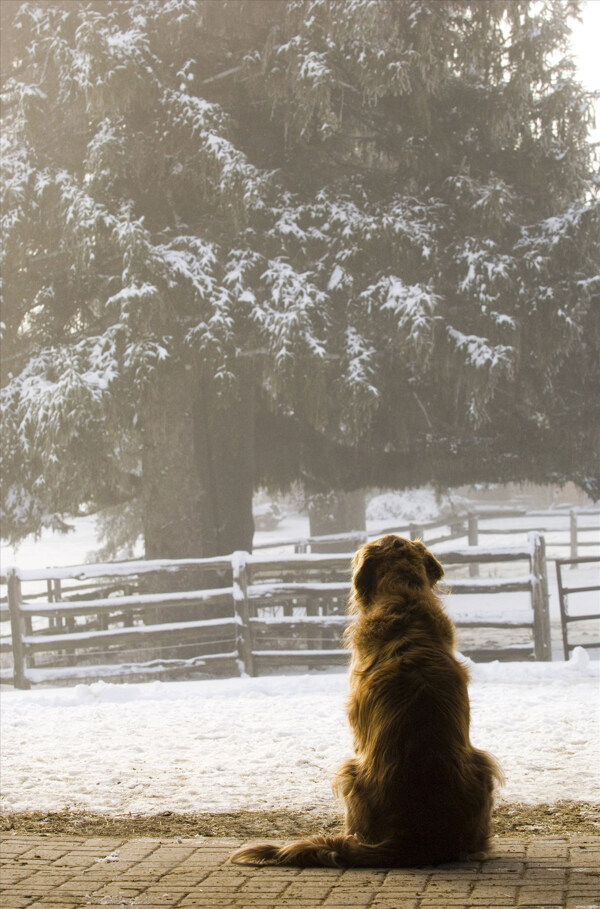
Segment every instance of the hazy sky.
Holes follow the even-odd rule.
[[[583,5],[583,24],[575,26],[573,34],[573,45],[578,61],[582,79],[589,89],[600,89],[600,58],[599,54],[600,36],[600,0],[587,0]]]
[[[582,81],[587,88],[593,90],[600,90],[600,0],[587,0],[583,5],[583,23],[574,28],[572,41],[579,68]],[[600,142],[600,99],[596,104],[596,128],[594,134],[596,140]]]

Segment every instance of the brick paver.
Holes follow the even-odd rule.
[[[6,909],[99,909],[107,907],[138,907],[144,909],[287,909],[503,909],[507,907],[546,909],[600,909],[600,836],[496,838],[491,856],[485,861],[415,869],[373,870],[300,869],[283,867],[257,868],[229,864],[228,857],[240,840],[196,837],[192,839],[121,839],[97,837],[11,834],[1,837],[1,904]]]

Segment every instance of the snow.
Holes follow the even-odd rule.
[[[342,281],[344,277],[344,270],[340,266],[336,264],[333,269],[331,276],[328,283],[328,290],[332,290],[336,288]]]
[[[454,343],[457,349],[466,353],[467,362],[477,369],[485,369],[494,370],[498,368],[509,369],[513,350],[505,345],[492,345],[487,339],[473,335],[466,335],[452,327],[447,327],[448,334]]]
[[[389,521],[393,519],[408,522],[414,521],[425,522],[438,519],[442,510],[449,510],[450,504],[448,497],[439,495],[431,488],[427,487],[416,490],[410,490],[403,492],[388,492],[372,497],[369,501],[367,507],[367,520],[371,523],[378,521]]]
[[[351,740],[345,716],[346,676],[342,670],[309,674],[185,682],[154,682],[124,685],[104,682],[26,691],[3,690],[1,704],[2,764],[0,810],[59,810],[66,807],[109,813],[207,812],[211,811],[334,808],[329,782],[337,765],[351,753]],[[503,801],[546,802],[558,799],[599,800],[598,768],[600,764],[600,663],[578,647],[569,662],[471,664],[472,743],[494,753],[503,766],[507,782],[498,795]],[[2,546],[3,570],[12,562],[32,577],[42,566],[81,563],[89,551],[97,547],[93,517],[73,519],[76,531],[65,536],[45,530],[38,541],[26,540],[17,552]],[[435,517],[435,497],[429,490],[373,500],[369,510],[371,533],[394,517],[425,522]],[[498,530],[497,535],[483,534],[478,550],[525,548],[533,518],[513,516],[480,521],[480,529]],[[286,551],[285,540],[309,536],[308,518],[294,514],[284,517],[276,531],[258,533],[255,540],[274,545],[269,554]],[[483,593],[464,597],[453,594],[447,599],[447,609],[455,620],[491,619],[489,597]],[[538,524],[545,527],[548,550],[565,555],[566,515],[540,516]],[[502,600],[502,618],[530,620],[529,594],[508,594]],[[582,566],[571,572],[569,582],[584,585],[595,580],[592,569]],[[558,614],[554,570],[549,566],[551,613]],[[572,610],[596,595],[590,592],[570,597]],[[436,548],[451,550],[464,544],[451,541]],[[504,564],[499,576],[509,576],[512,563]],[[589,530],[580,539],[598,539],[597,532]],[[523,572],[522,564],[514,563],[515,579]],[[332,556],[323,553],[312,560],[327,562]],[[511,528],[519,532],[509,537],[501,531]],[[597,516],[589,515],[589,526],[597,525]],[[103,569],[89,565],[90,576]]]
[[[43,528],[38,536],[30,535],[14,547],[3,541],[0,550],[1,567],[3,574],[11,566],[15,565],[22,569],[34,570],[52,566],[63,566],[71,564],[80,564],[89,560],[94,550],[100,547],[95,515],[88,515],[68,519],[68,526],[73,529],[66,534],[50,528]]]
[[[68,688],[9,691],[2,695],[1,727],[3,747],[1,807],[3,811],[79,809],[106,813],[211,812],[245,810],[334,808],[329,782],[337,765],[351,753],[351,739],[344,712],[347,682],[343,671],[311,674],[203,681],[119,685],[101,682]],[[498,798],[537,804],[558,799],[598,800],[600,755],[599,666],[579,647],[568,663],[496,663],[471,665],[472,743],[493,753],[501,763],[507,780]]]
[[[402,279],[394,275],[390,275],[380,279],[376,284],[368,287],[360,297],[365,300],[377,299],[382,310],[391,311],[397,318],[397,325],[399,330],[406,333],[409,339],[419,342],[424,335],[428,336],[431,329],[431,320],[435,315],[440,299],[433,291],[431,287],[418,284],[412,285],[406,285]]]
[[[321,82],[332,81],[333,75],[326,62],[326,55],[316,52],[309,52],[303,57],[298,74],[298,78],[316,83]]]
[[[296,514],[286,514],[279,523],[275,532],[257,530],[254,535],[253,544],[255,553],[260,555],[262,549],[267,549],[272,554],[288,554],[294,551],[294,545],[297,541],[307,539],[310,535],[310,525],[308,516]]]
[[[373,374],[373,363],[376,356],[376,351],[371,345],[367,344],[359,332],[350,325],[346,332],[348,366],[345,380],[348,387],[362,389],[369,397],[373,401],[379,398],[379,390],[371,381]]]

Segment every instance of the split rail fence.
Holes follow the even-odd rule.
[[[40,570],[10,569],[2,580],[7,586],[11,634],[0,637],[0,653],[12,655],[13,667],[2,669],[2,678],[23,689],[35,684],[103,679],[124,680],[241,673],[255,675],[293,666],[321,667],[347,663],[348,653],[341,645],[341,635],[349,620],[346,614],[352,553],[297,553],[286,556],[235,553],[231,556],[204,560],[135,561]],[[531,532],[526,545],[497,548],[464,547],[438,553],[445,566],[466,573],[471,565],[486,569],[488,577],[456,577],[450,581],[453,594],[487,595],[474,616],[452,616],[459,629],[496,629],[527,634],[528,641],[491,648],[460,648],[475,659],[551,659],[548,589],[544,537]],[[507,593],[525,594],[527,608],[512,616],[494,602]],[[510,564],[511,571],[500,577],[494,575]]]

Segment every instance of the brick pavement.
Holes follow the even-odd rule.
[[[426,909],[504,909],[508,907],[536,907],[540,909],[600,909],[600,836],[521,837],[495,839],[492,855],[487,861],[405,870],[352,870],[243,867],[227,863],[231,850],[242,843],[238,840],[209,838],[118,839],[105,837],[21,835],[14,833],[1,837],[2,869],[0,879],[3,909],[99,909],[103,907],[136,907],[144,909],[281,909]]]

